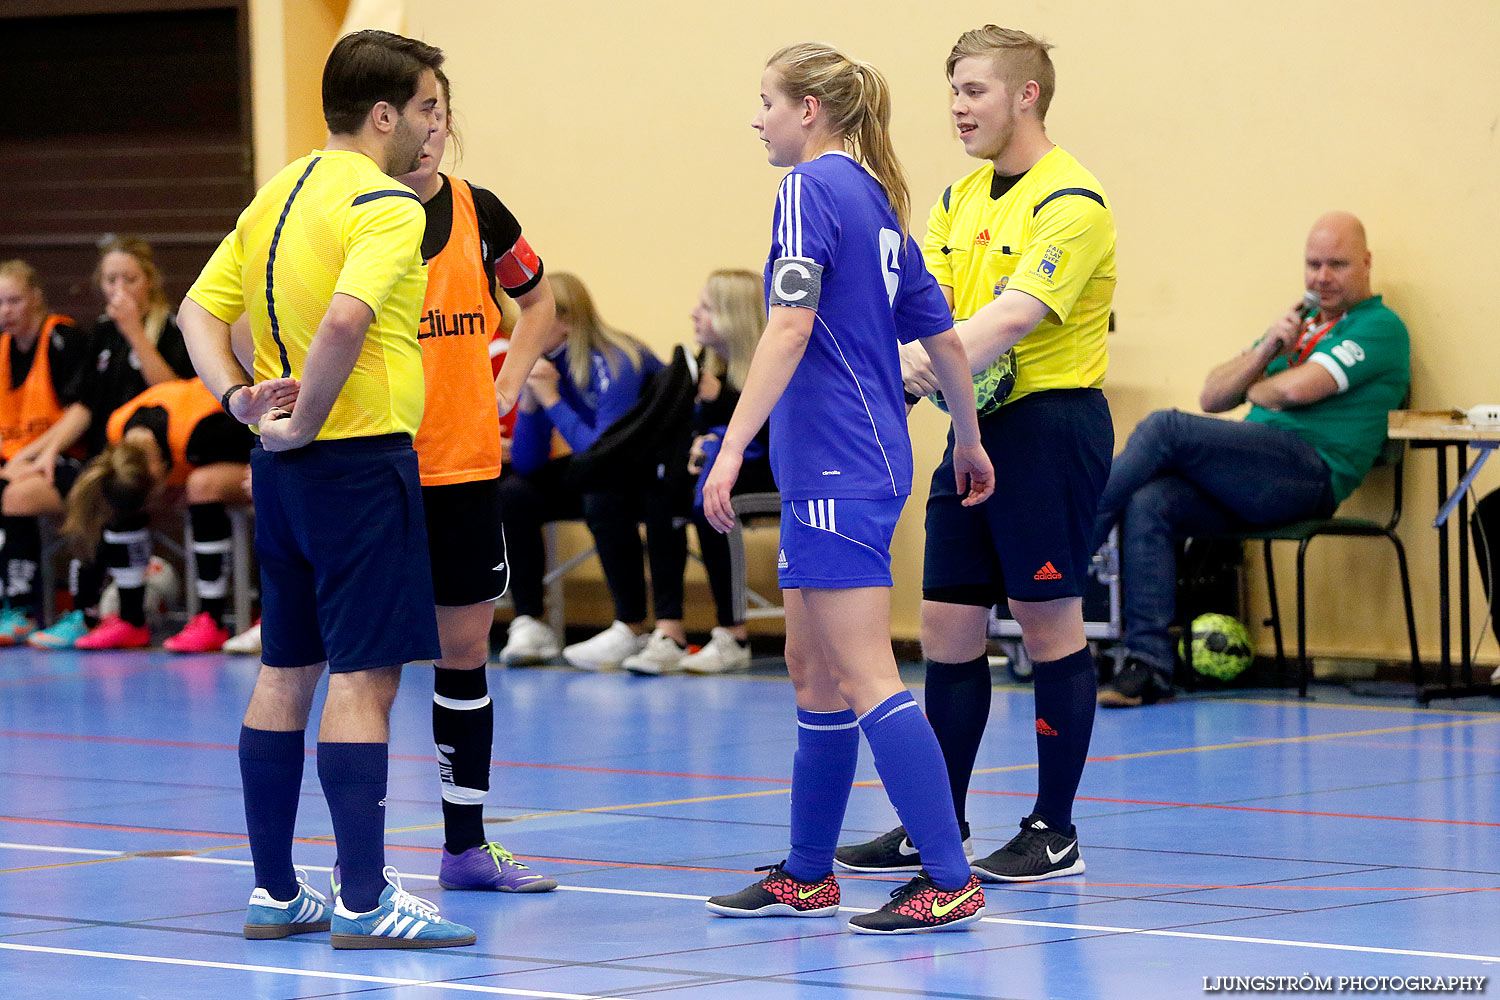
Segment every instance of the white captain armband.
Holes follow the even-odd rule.
[[[823,267],[810,259],[798,257],[781,257],[773,263],[769,300],[771,306],[801,307],[816,310],[820,298]]]

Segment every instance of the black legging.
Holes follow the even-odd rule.
[[[701,510],[695,510],[693,518],[701,556],[716,609],[717,624],[727,629],[744,623],[736,620],[733,603],[733,586],[728,537],[715,529],[708,523]],[[732,494],[775,492],[776,488],[767,457],[748,461],[743,464]]]
[[[652,490],[640,495],[619,491],[579,494],[569,488],[565,480],[569,459],[564,456],[527,475],[509,474],[502,478],[500,490],[511,579],[511,591],[516,613],[540,618],[544,613],[544,585],[546,558],[542,527],[550,521],[583,518],[591,531],[619,621],[633,624],[646,620],[646,586],[643,555],[638,525],[645,521],[656,619],[681,619],[683,611],[683,576],[686,560],[685,521],[673,518],[667,498]]]

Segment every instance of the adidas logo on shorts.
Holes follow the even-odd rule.
[[[1034,575],[1034,579],[1038,581],[1059,580],[1063,578],[1062,574],[1057,570],[1051,561],[1047,561],[1042,568],[1037,571]]]
[[[788,568],[788,562],[783,548],[778,553],[777,569],[784,569]]]

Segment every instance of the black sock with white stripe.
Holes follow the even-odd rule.
[[[226,556],[231,550],[231,525],[225,507],[220,503],[190,504],[189,514],[193,537],[192,545],[196,576],[196,590],[202,612],[208,613],[217,624],[223,624],[228,586],[228,579],[225,570]]]
[[[445,847],[450,854],[457,854],[486,842],[483,824],[483,801],[489,789],[490,763],[493,741],[494,709],[487,690],[486,670],[482,664],[474,669],[435,669],[433,717],[433,732],[439,763],[445,833]]]
[[[36,517],[0,516],[0,568],[2,572],[5,602],[30,617],[36,617],[37,594],[36,581],[41,555],[41,542],[39,521]]]
[[[141,626],[145,625],[145,577],[151,554],[151,542],[148,516],[142,513],[114,518],[103,531],[102,557],[117,588],[119,600],[119,618],[132,625]]]

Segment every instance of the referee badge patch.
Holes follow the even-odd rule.
[[[808,258],[794,257],[777,258],[773,266],[769,294],[769,305],[774,306],[784,306],[816,309],[820,298],[822,266]]]
[[[1067,256],[1066,251],[1054,244],[1048,244],[1041,258],[1033,271],[1033,275],[1050,284],[1055,280],[1056,273],[1065,263]]]

